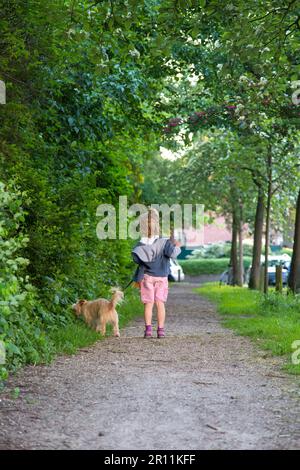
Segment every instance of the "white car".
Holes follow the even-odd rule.
[[[282,281],[283,285],[286,285],[288,281],[288,277],[289,273],[291,258],[289,255],[285,254],[284,255],[278,256],[270,256],[268,260],[268,284],[271,285],[275,285],[276,283],[276,265],[282,265]],[[264,263],[261,264],[264,265]]]
[[[168,278],[171,281],[179,282],[184,280],[184,273],[182,268],[179,264],[175,259],[170,258],[170,272]]]
[[[286,285],[288,281],[288,278],[291,261],[291,257],[287,254],[281,255],[269,255],[268,260],[268,285],[276,285],[276,265],[281,264],[283,269],[282,272],[282,279],[283,285]],[[248,285],[250,276],[251,269],[251,265],[246,273],[246,277],[245,281]],[[264,257],[262,254],[261,259],[261,266],[264,266]]]

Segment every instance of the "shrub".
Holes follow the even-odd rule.
[[[293,249],[292,248],[284,247],[280,250],[280,254],[287,254],[291,257],[292,257],[293,251]]]
[[[188,259],[196,259],[229,258],[231,249],[231,243],[225,242],[227,243],[218,243],[207,245],[205,245],[202,247],[193,251],[192,254],[187,256]],[[244,256],[252,256],[252,251],[253,247],[250,245],[244,244],[243,247],[244,252]]]
[[[24,268],[28,265],[28,260],[21,255],[27,243],[28,239],[21,229],[24,221],[24,212],[21,205],[26,199],[26,195],[14,189],[5,186],[0,181],[0,302],[0,340],[4,342],[7,356],[7,364],[13,369],[26,362],[35,362],[39,357],[40,351],[47,352],[47,346],[45,336],[41,329],[41,321],[36,313],[35,307],[37,302],[36,290],[30,283]],[[0,379],[7,377],[7,365],[3,364],[0,370]]]
[[[58,352],[73,353],[79,347],[90,344],[101,337],[74,316],[69,306],[82,294],[88,298],[93,298],[97,295],[109,296],[109,285],[115,285],[128,274],[129,245],[124,246],[120,254],[112,255],[112,247],[107,244],[103,244],[108,254],[100,260],[92,256],[89,262],[83,252],[74,257],[74,262],[70,267],[70,277],[60,272],[54,277],[44,276],[43,285],[38,289],[30,283],[26,270],[30,261],[22,255],[28,244],[28,238],[24,232],[25,213],[23,206],[30,203],[26,195],[12,186],[6,186],[0,182],[0,328],[0,339],[4,344],[6,352],[6,363],[0,366],[0,384],[8,375],[8,371],[13,371],[25,363],[49,362]],[[131,289],[125,293],[127,301],[120,308],[120,326],[124,325],[129,318],[141,312],[141,307],[136,290]],[[118,268],[118,263],[122,264],[122,269]]]
[[[221,258],[217,259],[211,258],[213,259],[198,259],[178,260],[183,269],[184,273],[193,276],[204,274],[220,274],[228,268],[229,262],[229,258]],[[251,258],[245,256],[244,261],[244,268],[248,269],[251,263]]]

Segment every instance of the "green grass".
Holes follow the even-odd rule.
[[[300,297],[283,294],[281,295],[272,290],[266,298],[262,293],[245,288],[226,286],[220,286],[215,283],[209,283],[195,290],[200,294],[217,304],[217,311],[223,316],[223,324],[227,327],[232,329],[241,335],[250,337],[260,348],[270,351],[274,356],[285,356],[286,362],[284,369],[293,374],[300,374],[300,364],[292,364],[292,354],[294,350],[292,346],[293,342],[300,339]],[[298,356],[300,360],[300,354]]]
[[[49,333],[48,336],[51,341],[54,345],[55,354],[74,354],[80,348],[88,346],[104,338],[99,334],[87,326],[82,319],[74,319],[74,322],[67,324],[64,328],[60,328]],[[126,291],[125,300],[118,308],[119,320],[119,326],[123,327],[132,319],[143,313],[143,306],[139,299],[138,290],[130,288]],[[107,329],[107,335],[110,335],[112,330],[109,326]]]
[[[193,276],[204,274],[220,274],[228,268],[229,258],[212,258],[210,259],[200,259],[192,260],[188,259],[184,260],[178,260],[184,271],[184,273]],[[245,268],[249,268],[251,261],[251,257],[244,257],[244,264]]]
[[[87,327],[83,322],[84,321],[79,320],[78,322],[69,324],[65,327],[49,333],[48,337],[52,341],[54,345],[54,349],[56,354],[74,354],[80,348],[91,345],[95,342],[100,339],[100,335],[93,330]]]

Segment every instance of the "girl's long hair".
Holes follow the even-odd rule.
[[[159,235],[160,231],[159,222],[159,213],[156,209],[152,208],[151,207],[148,211],[140,215],[140,230],[141,236],[150,238],[151,237],[157,235]]]

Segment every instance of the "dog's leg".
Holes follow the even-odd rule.
[[[113,330],[114,336],[119,337],[120,337],[119,326],[118,315],[116,311],[114,312],[113,323]]]
[[[100,331],[103,336],[105,336],[106,332],[106,322],[102,320],[100,324]]]
[[[106,330],[106,325],[105,321],[102,320],[104,319],[97,318],[96,322],[96,326],[95,328],[96,332],[100,333],[104,336],[105,336]]]

